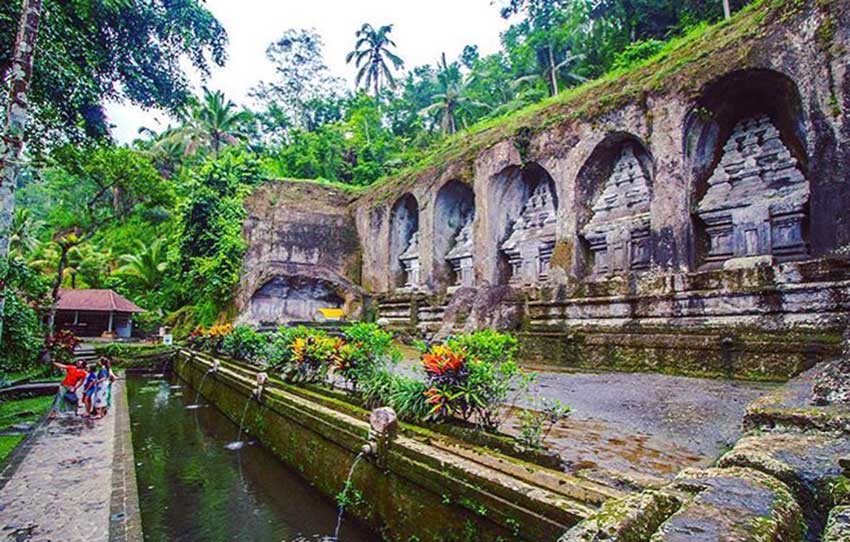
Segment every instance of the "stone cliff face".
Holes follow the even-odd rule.
[[[319,309],[343,307],[351,315],[358,316],[365,292],[359,287],[360,245],[352,217],[347,208],[351,197],[342,191],[316,183],[282,181],[265,183],[246,202],[248,217],[242,230],[249,245],[244,261],[243,277],[237,299],[240,321],[267,326],[296,321],[314,321]]]
[[[436,148],[424,166],[352,198],[309,183],[277,184],[254,195],[246,234],[251,242],[240,301],[244,312],[259,289],[254,321],[286,311],[306,315],[313,306],[301,298],[346,305],[366,292],[378,298],[379,312],[402,331],[429,336],[491,325],[495,313],[500,326],[528,336],[528,357],[541,364],[681,370],[682,357],[706,361],[683,372],[787,377],[837,349],[837,331],[850,301],[850,265],[845,256],[850,238],[850,7],[846,2],[764,2],[630,73],[601,81]],[[289,269],[322,285],[289,284]],[[290,311],[275,304],[282,299],[299,299]],[[794,343],[781,336],[790,329],[803,334]],[[453,304],[453,292],[466,292]]]

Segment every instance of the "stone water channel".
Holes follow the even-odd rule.
[[[215,407],[202,401],[202,408],[188,409],[196,392],[176,376],[164,377],[127,376],[127,385],[144,540],[157,542],[222,541],[282,541],[327,539],[333,535],[337,519],[337,509],[334,503],[319,493],[259,444],[252,442],[238,450],[228,450],[226,446],[237,438],[240,429]],[[338,539],[348,542],[374,542],[380,538],[344,518]]]

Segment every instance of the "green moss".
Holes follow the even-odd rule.
[[[20,443],[24,439],[24,435],[0,435],[0,464],[2,464],[11,453]]]

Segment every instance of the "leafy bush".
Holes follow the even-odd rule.
[[[420,421],[427,418],[431,408],[426,401],[427,383],[407,376],[392,373],[386,366],[375,369],[362,383],[362,392],[366,405],[372,408],[387,406],[393,408],[400,419],[411,421]]]
[[[343,344],[341,340],[332,338],[322,331],[310,330],[306,335],[294,338],[291,344],[291,361],[284,367],[283,376],[287,381],[298,382],[321,382],[326,379],[331,362],[337,351]]]
[[[49,287],[48,281],[17,258],[12,257],[5,261],[0,261],[0,280],[6,279],[6,296],[3,318],[2,336],[0,336],[0,372],[11,372],[25,369],[34,365],[44,344],[44,332],[38,308],[49,303],[48,296]]]
[[[429,417],[433,419],[444,419],[448,417],[457,417],[465,421],[473,421],[489,429],[496,429],[502,422],[500,417],[503,404],[507,401],[511,393],[519,393],[526,390],[533,376],[526,373],[519,368],[514,359],[518,344],[514,337],[493,331],[482,331],[450,339],[446,345],[437,345],[422,357],[422,364],[426,372],[429,387],[425,394],[431,407]]]
[[[266,356],[269,344],[268,338],[251,327],[241,325],[233,328],[232,332],[224,337],[221,344],[221,352],[226,355],[238,360],[246,361],[260,366],[266,362]]]
[[[641,62],[654,56],[663,50],[667,43],[654,39],[649,39],[632,43],[619,53],[616,54],[612,67],[613,70],[628,70],[635,67]]]
[[[571,411],[570,407],[562,405],[560,401],[554,401],[544,400],[538,409],[522,409],[518,411],[519,429],[520,433],[518,439],[521,446],[527,449],[543,449],[545,441],[555,424],[568,416]]]
[[[395,362],[400,355],[393,345],[393,335],[376,324],[370,323],[356,323],[344,331],[345,343],[338,347],[333,357],[334,371],[342,376],[352,387],[352,391],[355,392],[359,383],[369,378],[374,371],[385,362],[390,361]]]

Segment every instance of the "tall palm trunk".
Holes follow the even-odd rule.
[[[5,299],[6,281],[8,270],[7,264],[10,238],[9,233],[14,211],[14,193],[20,172],[20,159],[23,143],[23,134],[27,123],[28,109],[27,93],[32,75],[33,57],[42,9],[42,0],[22,0],[22,10],[12,63],[10,71],[8,108],[0,148],[0,337],[2,332]]]
[[[64,243],[60,243],[60,256],[51,292],[52,303],[48,314],[47,329],[47,337],[53,336],[55,329],[55,319],[57,311],[59,292],[61,288],[64,276],[64,272],[68,263],[68,254],[73,245],[69,245]]]
[[[729,0],[723,0],[724,16],[727,20],[731,18],[731,9]]]

